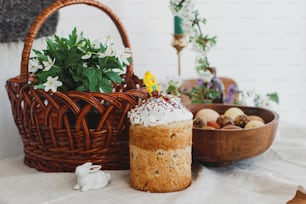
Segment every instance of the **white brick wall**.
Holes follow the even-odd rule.
[[[281,103],[279,110],[282,119],[303,124],[306,119],[306,98],[305,94],[306,82],[306,23],[306,0],[198,0],[196,2],[202,16],[207,17],[208,23],[205,29],[211,35],[217,35],[218,39],[217,44],[209,54],[210,63],[217,67],[218,75],[232,77],[237,81],[242,89],[256,89],[263,93],[275,91],[279,92]],[[130,37],[134,54],[135,73],[141,77],[147,69],[152,70],[160,79],[168,75],[177,74],[177,59],[175,50],[171,47],[173,27],[172,16],[168,8],[168,0],[162,0],[147,1],[135,0],[117,1],[111,0],[100,1],[112,8],[121,19]],[[1,83],[0,92],[1,101],[0,110],[0,158],[16,156],[22,152],[21,142],[11,115],[9,104],[4,87],[5,79],[19,74],[20,55],[23,43],[12,43],[10,44],[0,44],[0,65],[2,72],[0,76]],[[85,36],[95,39],[108,32],[115,33],[114,28],[109,20],[99,11],[93,8],[82,5],[65,8],[61,10],[57,34],[67,34],[75,26],[84,31]],[[182,52],[182,75],[186,78],[196,77],[193,65],[195,54],[189,46]],[[36,40],[35,47],[41,47],[43,40]]]

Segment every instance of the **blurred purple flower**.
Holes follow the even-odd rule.
[[[207,82],[206,88],[209,89],[214,85],[212,84],[214,83],[210,82],[208,84]]]
[[[232,104],[234,101],[234,95],[235,93],[239,93],[240,92],[237,86],[238,85],[232,84],[231,83],[228,89],[228,94],[229,95],[225,96],[224,103],[228,104]]]
[[[204,82],[202,79],[198,79],[197,83],[198,85],[199,86],[203,86]]]

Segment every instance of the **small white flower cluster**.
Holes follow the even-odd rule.
[[[215,77],[214,76],[210,71],[206,69],[207,70],[199,70],[198,72],[199,78],[200,78],[202,79],[204,83],[208,83],[212,81],[211,80]]]
[[[166,78],[160,82],[160,92],[164,94],[171,94],[179,96],[180,95],[179,90],[180,85],[181,87],[182,82],[182,78],[179,76],[174,75],[172,76],[166,76]]]
[[[190,0],[170,0],[170,9],[175,17],[177,16],[183,19],[182,27],[183,31],[187,34],[189,38],[189,42],[190,42],[194,51],[198,53],[198,56],[196,60],[196,69],[201,78],[202,73],[208,70],[205,69],[210,66],[209,65],[207,57],[207,53],[210,49],[216,42],[216,37],[208,37],[208,35],[204,34],[201,29],[201,25],[206,25],[206,19],[199,16],[199,12],[196,8],[194,3]]]
[[[128,60],[131,56],[131,52],[132,53],[130,48],[126,48],[122,45],[119,43],[120,44],[115,44],[110,34],[107,34],[105,38],[106,38],[105,45],[106,45],[106,49],[103,53],[101,52],[94,53],[83,51],[80,45],[78,48],[78,49],[85,53],[84,54],[84,55],[80,58],[85,60],[89,59],[95,54],[100,58],[112,57],[116,57],[122,65],[123,64],[129,65],[130,64]],[[96,48],[100,47],[99,46],[99,42],[100,41],[96,40],[93,42],[93,46]],[[86,68],[86,64],[84,64],[85,66]]]
[[[199,78],[203,80],[203,82],[208,83],[212,80],[214,76],[214,75],[206,68],[210,66],[209,65],[207,62],[207,61],[206,57],[203,57],[197,56],[195,62],[195,67],[198,74]]]
[[[192,24],[192,22],[194,22],[196,15],[197,11],[195,10],[195,6],[192,1],[193,0],[170,0],[170,9],[173,15],[176,16],[180,17],[183,19],[184,19],[182,26],[185,33],[192,36],[197,34],[197,29],[194,28]]]
[[[210,43],[202,42],[198,41],[202,38],[207,37],[202,32],[202,31],[200,27],[201,22],[203,25],[206,24],[206,19],[200,17],[199,12],[196,8],[195,4],[190,0],[170,0],[170,9],[173,15],[179,17],[183,19],[182,27],[184,31],[189,37],[189,39],[192,44],[192,46],[196,52],[198,52],[202,55],[206,56],[207,52],[210,48],[213,45]]]
[[[99,53],[94,53],[88,52],[83,54],[86,54],[82,56],[81,59],[87,60],[85,59],[90,59],[93,54],[96,54],[99,58],[112,57],[116,57],[122,65],[123,63],[127,65],[129,65],[130,64],[128,60],[129,57],[131,57],[131,52],[130,48],[124,48],[123,46],[118,48],[116,48],[112,45],[109,45],[104,53],[98,52]],[[86,68],[86,63],[85,66]]]
[[[29,72],[34,73],[38,71],[40,69],[42,69],[44,71],[49,71],[51,69],[55,62],[55,59],[53,59],[49,56],[47,56],[48,61],[41,62],[44,64],[42,65],[37,58],[33,58],[30,60],[29,67]]]
[[[277,111],[278,103],[278,99],[271,97],[271,94],[260,94],[255,91],[256,90],[253,90],[249,91],[243,91],[240,93],[240,97],[239,102],[241,105],[250,106],[261,107]],[[273,94],[278,97],[275,93]]]
[[[58,87],[62,86],[62,82],[58,80],[58,76],[54,77],[49,76],[47,79],[47,82],[43,84],[45,87],[44,89],[47,93],[47,91],[52,90],[52,92],[56,92]]]
[[[116,44],[114,43],[112,38],[110,34],[107,34],[106,37],[106,50],[102,53],[103,52],[94,53],[83,51],[81,47],[78,47],[80,50],[84,52],[84,54],[81,58],[85,60],[88,59],[90,59],[92,55],[96,54],[99,58],[114,57],[116,57],[122,65],[123,64],[129,65],[130,64],[128,60],[132,55],[130,54],[132,53],[130,48],[126,48],[122,45],[120,43]],[[93,44],[95,48],[98,48],[99,44],[97,39]]]
[[[55,62],[55,59],[53,59],[49,56],[47,56],[48,61],[41,62],[44,64],[42,65],[37,58],[33,58],[30,62],[29,67],[29,72],[31,72],[33,74],[39,70],[41,69],[43,71],[48,71],[51,69]],[[56,92],[58,87],[62,86],[62,82],[58,80],[59,76],[55,77],[49,76],[47,79],[47,81],[41,85],[37,85],[33,87],[36,89],[39,88],[43,88],[46,92],[50,90],[52,90],[52,92]]]

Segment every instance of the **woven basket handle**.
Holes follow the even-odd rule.
[[[58,0],[53,3],[43,10],[36,18],[33,24],[32,24],[26,37],[22,54],[21,64],[20,79],[20,84],[26,84],[28,81],[28,69],[29,59],[34,39],[44,22],[53,14],[63,7],[75,4],[86,4],[91,6],[96,7],[105,12],[111,19],[115,24],[120,34],[123,43],[125,47],[131,48],[129,40],[127,36],[127,33],[119,19],[117,15],[114,14],[110,8],[99,2],[92,0]],[[127,76],[127,80],[131,79],[133,75],[133,67],[132,62],[127,68],[126,72]]]

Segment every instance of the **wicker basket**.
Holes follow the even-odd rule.
[[[29,57],[34,39],[40,28],[47,18],[63,7],[75,4],[85,4],[96,7],[106,13],[112,20],[115,24],[119,32],[125,47],[130,47],[130,43],[127,36],[126,32],[118,18],[109,8],[98,2],[91,0],[58,0],[40,13],[31,27],[25,41],[22,55],[20,77],[11,78],[7,80],[6,87],[11,104],[13,116],[24,144],[25,164],[36,169],[49,172],[74,171],[76,166],[88,161],[102,165],[102,169],[129,169],[128,133],[129,123],[127,116],[128,111],[144,99],[146,99],[148,94],[144,88],[136,89],[136,87],[142,87],[142,81],[137,78],[133,73],[133,65],[128,66],[125,74],[121,76],[124,82],[115,88],[117,91],[109,94],[75,91],[59,92],[52,93],[37,89],[27,85],[28,79],[28,69]]]

